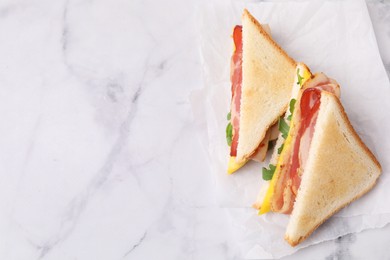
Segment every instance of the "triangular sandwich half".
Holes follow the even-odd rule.
[[[367,192],[374,186],[381,172],[381,166],[374,156],[361,140],[351,125],[338,97],[334,93],[338,92],[332,80],[324,81],[324,74],[316,74],[312,79],[306,82],[296,102],[287,138],[281,151],[269,189],[260,211],[265,211],[268,206],[275,212],[291,214],[286,233],[285,238],[293,247],[305,239],[320,225],[336,212]]]
[[[312,142],[298,193],[286,232],[285,238],[291,245],[295,246],[308,237],[315,229],[336,212],[369,191],[375,184],[381,172],[381,166],[374,156],[361,140],[352,127],[338,98],[324,91],[321,96],[321,104],[316,125],[317,134],[313,136]]]
[[[228,172],[232,173],[246,163],[249,159],[254,158],[260,161],[264,160],[268,145],[268,139],[272,137],[272,127],[285,112],[287,108],[296,72],[296,62],[285,53],[278,44],[274,42],[267,30],[245,9],[242,18],[242,26],[235,26],[233,33],[233,38],[235,45],[235,50],[232,57],[231,65],[232,96],[231,111],[228,116],[229,123],[227,130],[228,143],[231,147]]]

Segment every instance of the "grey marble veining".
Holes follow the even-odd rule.
[[[230,223],[227,212],[215,204],[213,179],[210,175],[203,149],[198,138],[188,97],[191,91],[202,86],[201,73],[202,65],[198,54],[195,9],[199,2],[174,0],[162,1],[46,0],[30,2],[5,0],[0,3],[0,115],[3,120],[0,131],[0,259],[232,259],[238,257],[234,239],[229,232]],[[388,258],[387,242],[390,238],[390,226],[377,230],[370,230],[304,249],[286,259],[317,259]],[[369,1],[369,8],[384,63],[390,76],[390,53],[388,48],[390,41],[390,3],[386,1]]]

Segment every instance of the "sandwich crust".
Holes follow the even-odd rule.
[[[381,171],[383,169],[382,168],[379,162],[371,151],[365,144],[361,139],[359,135],[357,134],[348,118],[344,108],[341,103],[340,100],[331,93],[325,92],[324,95],[329,96],[335,100],[340,110],[342,118],[345,120],[346,126],[350,132],[356,139],[357,143],[358,141],[360,145],[360,147],[364,149],[366,153]]]
[[[244,9],[243,14],[243,20],[245,19],[249,19],[257,29],[265,38],[268,42],[274,46],[278,51],[292,66],[296,67],[297,64],[295,60],[294,60],[290,57],[288,55],[271,37],[267,32],[261,25],[250,13],[247,9]]]
[[[336,209],[330,213],[320,222],[309,230],[306,235],[299,237],[298,239],[291,237],[286,233],[285,235],[285,239],[290,245],[294,247],[301,243],[301,242],[305,240],[320,226],[327,220],[332,216],[342,209],[368,192],[374,187],[378,179],[377,177],[374,182],[368,187],[349,201],[341,205]]]
[[[363,195],[373,188],[381,173],[381,166],[375,157],[354,130],[339,99],[331,93],[322,91],[320,112],[316,126],[309,154],[298,193],[286,232],[285,238],[290,245],[295,246],[304,240],[329,218],[338,211]]]

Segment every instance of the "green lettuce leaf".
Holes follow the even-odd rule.
[[[281,153],[284,147],[284,142],[278,149],[278,154],[282,154]]]
[[[302,86],[302,81],[304,78],[305,77],[301,77],[299,73],[299,69],[298,67],[297,74],[298,81],[297,84],[300,84],[298,85]]]
[[[231,123],[229,122],[226,128],[226,138],[228,146],[231,146],[232,140],[232,136],[233,128]]]
[[[267,180],[271,180],[274,174],[276,167],[275,165],[271,164],[270,164],[268,169],[264,167],[262,169],[262,175],[263,179],[269,181]]]
[[[294,112],[295,107],[296,99],[292,99],[290,100],[289,109],[290,115],[286,118],[290,121],[291,121],[293,112]]]
[[[282,137],[285,139],[287,138],[289,130],[289,126],[282,117],[280,119],[279,117],[278,128],[281,133],[282,133]]]

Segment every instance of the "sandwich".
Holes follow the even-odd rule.
[[[270,167],[266,171],[271,180],[264,195],[260,194],[255,205],[261,215],[270,211],[290,215],[285,238],[290,245],[295,246],[304,240],[325,221],[339,210],[360,197],[372,189],[381,173],[381,166],[375,157],[358,136],[350,122],[339,99],[340,91],[337,82],[329,78],[324,73],[317,73],[307,80],[299,90],[298,95],[295,101],[290,101],[290,121],[285,122],[286,126],[277,142]]]
[[[250,158],[259,161],[264,161],[270,140],[277,139],[278,133],[277,124],[278,120],[286,111],[293,86],[297,63],[291,58],[286,53],[271,37],[267,26],[263,26],[245,9],[242,18],[242,26],[236,26],[233,31],[233,38],[235,49],[231,59],[231,70],[232,94],[231,109],[227,116],[228,124],[226,130],[227,143],[230,147],[230,159],[228,165],[228,173],[233,173],[245,164]]]
[[[306,81],[312,78],[313,76],[309,68],[303,63],[297,63],[296,71],[292,91],[290,95],[289,107],[287,112],[282,116],[278,120],[276,125],[277,135],[277,139],[272,157],[271,158],[271,162],[268,168],[263,167],[262,172],[262,176],[264,180],[268,181],[261,188],[253,207],[260,210],[260,206],[262,205],[263,201],[269,187],[269,182],[272,178],[274,171],[275,171],[278,158],[285,144],[285,140],[286,140],[296,101],[298,97],[300,91],[303,87]],[[267,207],[263,205],[261,213],[269,212],[269,206],[267,203]],[[339,95],[339,88],[336,82],[337,87],[335,86],[337,94]]]

